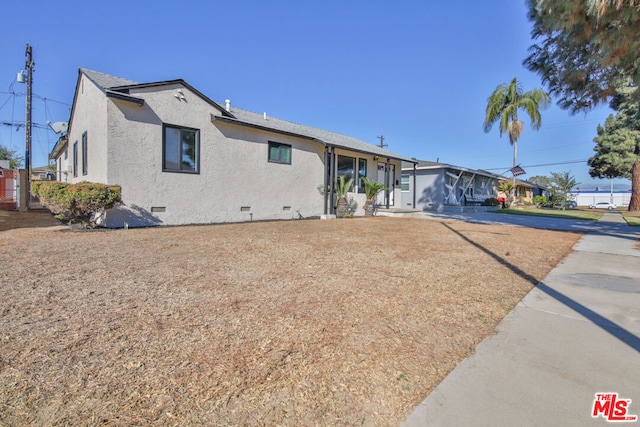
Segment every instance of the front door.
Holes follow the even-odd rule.
[[[383,183],[385,187],[388,191],[386,190],[379,192],[376,199],[376,204],[380,206],[387,206],[387,194],[389,194],[389,205],[392,206],[394,205],[395,172],[395,165],[389,165],[389,173],[387,174],[387,163],[378,163],[377,168],[377,181]]]

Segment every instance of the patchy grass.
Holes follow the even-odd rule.
[[[489,211],[494,213],[533,216],[541,216],[559,218],[563,218],[583,220],[589,220],[598,221],[602,216],[604,212],[591,210],[569,209],[564,211],[556,209],[530,208],[517,209],[507,208],[494,211]]]
[[[640,212],[630,212],[627,210],[621,210],[621,212],[628,225],[633,226],[640,226]]]
[[[514,227],[396,218],[376,217],[345,220],[270,222],[207,226],[73,232],[64,227],[27,227],[0,231],[4,250],[0,253],[2,300],[0,307],[0,425],[337,425],[398,426],[440,381],[486,337],[519,300],[569,252],[580,234]]]

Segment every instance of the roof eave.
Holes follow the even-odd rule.
[[[144,106],[144,99],[139,98],[128,95],[128,94],[108,89],[106,92],[107,97],[135,104],[139,106]]]
[[[62,151],[68,144],[68,134],[63,136],[59,137],[50,154],[49,155],[49,159],[54,160],[59,156]]]
[[[182,79],[175,79],[172,80],[126,85],[109,88],[113,91],[122,93],[124,91],[128,91],[132,89],[137,89],[148,88],[178,84],[182,85],[191,91],[221,112],[221,115],[232,118],[236,117],[219,104],[212,100]]]
[[[220,122],[242,126],[274,133],[310,140],[326,147],[333,147],[348,150],[353,152],[388,158],[391,159],[405,161],[414,163],[415,161],[398,156],[390,155],[387,153],[378,153],[370,151],[362,150],[350,147],[332,143],[310,136],[298,133],[290,132],[239,120],[225,117],[216,116],[212,114],[211,119],[212,122],[218,121]]]

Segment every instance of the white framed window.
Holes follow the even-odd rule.
[[[410,189],[410,175],[408,174],[402,174],[401,177],[401,191],[406,192],[408,192]]]

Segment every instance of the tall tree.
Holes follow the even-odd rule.
[[[522,110],[529,116],[532,128],[537,131],[541,125],[541,117],[540,110],[546,108],[550,101],[549,95],[545,92],[539,89],[534,89],[524,92],[520,83],[514,77],[509,84],[501,84],[494,90],[488,99],[484,124],[484,131],[488,133],[496,122],[499,122],[500,137],[504,132],[508,134],[510,143],[513,147],[513,167],[517,166],[517,142],[524,128],[524,123],[519,119],[518,112]],[[515,188],[515,175],[513,180]]]
[[[11,169],[15,169],[19,167],[22,163],[24,159],[23,157],[17,154],[17,150],[11,150],[4,146],[0,145],[0,160],[9,160],[9,165]]]
[[[568,198],[568,194],[572,188],[578,184],[574,176],[570,175],[570,172],[556,173],[558,172],[551,172],[551,180],[552,191],[555,195],[553,198],[555,203],[561,204],[562,211],[566,209]]]
[[[636,89],[627,89],[627,94],[617,95],[611,103],[612,108],[616,109],[617,113],[608,117],[605,122],[604,126],[599,125],[597,129],[598,136],[594,138],[596,154],[587,161],[590,167],[589,173],[592,177],[603,178],[630,178],[632,183],[632,193],[628,209],[636,212],[640,211],[640,103],[630,94]]]
[[[529,178],[526,180],[534,184],[545,187],[550,187],[551,185],[551,180],[549,177],[545,176],[533,176]]]
[[[530,54],[524,61],[525,67],[539,74],[552,95],[557,98],[559,106],[572,112],[587,111],[599,104],[605,103],[617,94],[616,88],[630,82],[640,87],[640,68],[637,64],[637,54],[640,50],[640,0],[527,0],[529,20],[533,23],[532,38],[536,43],[529,48]]]

